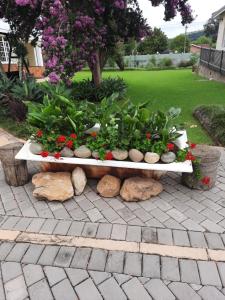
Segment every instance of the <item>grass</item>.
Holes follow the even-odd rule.
[[[166,110],[173,106],[182,108],[182,113],[179,121],[185,124],[188,132],[189,139],[193,142],[197,143],[212,144],[212,141],[206,132],[192,115],[194,108],[200,105],[225,104],[225,84],[204,79],[194,74],[189,69],[187,70],[148,71],[125,71],[121,72],[117,71],[107,71],[103,73],[103,77],[110,77],[119,76],[125,79],[128,85],[128,95],[133,101],[141,103],[149,100],[152,104],[152,110]],[[81,72],[76,75],[76,80],[81,80],[90,77],[90,72]]]

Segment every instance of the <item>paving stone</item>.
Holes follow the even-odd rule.
[[[28,291],[29,293],[30,299],[34,300],[38,300],[42,299],[47,300],[54,300],[51,292],[47,282],[45,279],[41,279],[43,280],[39,281],[33,285],[29,287]]]
[[[101,239],[110,239],[111,234],[112,230],[112,224],[102,223],[104,224],[99,224],[98,230],[97,233],[96,238]]]
[[[164,283],[159,279],[151,279],[146,285],[145,283],[145,287],[153,298],[153,299],[158,300],[175,300],[175,298],[174,296]]]
[[[76,209],[75,209],[71,211],[70,210],[70,214],[74,220],[79,221],[81,221],[87,218],[87,216],[83,211],[82,209],[78,208]]]
[[[71,225],[71,221],[62,221],[58,222],[53,232],[53,234],[58,235],[66,235]]]
[[[0,260],[5,260],[5,259],[8,255],[12,249],[15,245],[15,243],[11,242],[5,242],[1,244],[0,247]]]
[[[225,300],[225,296],[216,288],[212,286],[204,286],[199,292],[199,294],[202,298],[204,300],[213,300],[211,299],[220,300]]]
[[[106,268],[105,270],[108,272],[117,273],[121,273],[123,272],[124,258],[125,254],[124,252],[116,251],[109,251],[107,259]]]
[[[181,223],[188,218],[180,211],[175,208],[172,209],[168,211],[167,210],[167,214],[179,223]]]
[[[51,265],[49,266],[53,265],[53,263],[58,252],[60,247],[58,246],[46,246],[41,255],[39,259],[38,264],[45,265]]]
[[[91,254],[92,249],[90,248],[77,248],[75,252],[74,257],[71,263],[71,267],[83,269],[86,269],[88,264],[89,259]]]
[[[6,259],[6,260],[11,261],[20,262],[22,258],[27,250],[29,246],[29,244],[25,243],[17,243],[13,248],[9,254],[8,255]]]
[[[86,212],[88,216],[92,223],[93,222],[97,222],[103,218],[102,214],[101,214],[97,208],[92,208],[94,209],[91,209],[87,211]]]
[[[75,287],[75,290],[78,296],[78,299],[87,300],[101,300],[103,299],[101,295],[95,286],[92,280],[90,279],[88,279],[83,282]]]
[[[134,278],[130,280],[122,285],[123,289],[127,296],[129,300],[135,300],[139,299],[144,300],[151,300],[152,298],[148,293],[141,283],[139,281],[137,278]]]
[[[168,220],[164,222],[165,227],[169,228],[170,229],[185,230],[185,227],[180,224],[176,221],[172,219],[168,219]]]
[[[112,228],[111,239],[116,240],[124,240],[126,239],[126,235],[127,227],[126,225],[114,224]]]
[[[217,268],[216,263],[211,261],[198,261],[198,264],[201,281],[203,285],[210,285],[217,286],[221,286],[221,282]]]
[[[103,271],[105,270],[106,261],[108,252],[104,250],[98,249],[93,249],[90,259],[88,267],[90,270]]]
[[[30,264],[36,264],[45,246],[44,245],[32,244],[29,247],[22,260],[23,263]]]
[[[66,275],[63,269],[61,268],[49,266],[45,266],[47,267],[44,267],[44,271],[48,279],[50,286],[52,286],[56,284],[66,278]]]
[[[82,230],[83,232],[84,224],[86,223],[82,222],[72,222],[71,226],[70,227],[68,233],[67,231],[67,235],[76,236],[81,236]]]
[[[4,283],[9,281],[21,275],[22,274],[22,270],[20,264],[15,262],[4,262],[1,264],[2,274],[2,275]]]
[[[195,222],[198,223],[200,223],[206,219],[206,216],[203,215],[199,213],[193,209],[191,208],[192,209],[187,209],[189,210],[185,211],[185,215],[187,216]],[[204,208],[206,207],[202,206],[204,210]],[[190,205],[189,201],[188,204],[189,205]]]
[[[89,271],[89,273],[95,284],[98,285],[107,279],[111,277],[111,273],[96,271]]]
[[[156,278],[160,278],[160,260],[159,256],[155,255],[148,255],[144,254],[143,257],[143,276],[145,277]]]
[[[171,217],[167,215],[169,214],[164,213],[161,209],[157,208],[155,209],[154,209],[150,211],[151,215],[155,217],[158,220],[163,223],[164,222],[170,218]]]
[[[200,224],[202,225],[197,224],[197,223],[190,219],[188,219],[183,222],[182,223],[182,224],[185,228],[189,230],[194,231],[204,232],[206,230],[202,227],[204,227],[203,224],[205,221],[202,223]]]
[[[87,211],[94,208],[94,205],[87,199],[83,199],[82,201],[78,202],[78,204],[81,208],[83,211]]]
[[[114,277],[118,283],[120,285],[121,285],[126,282],[130,280],[132,277],[130,275],[120,274],[115,273],[114,276]]]
[[[143,227],[142,230],[142,241],[148,243],[157,243],[157,234],[156,229],[145,227]]]
[[[138,218],[144,222],[145,222],[151,219],[152,217],[149,213],[142,208],[140,208],[136,210],[135,209],[134,213]]]
[[[222,216],[211,209],[207,208],[200,213],[202,214],[207,217],[207,218],[213,222],[217,223],[221,221],[223,218]]]
[[[125,222],[127,222],[135,218],[136,217],[131,210],[127,207],[123,207],[122,209],[116,210],[117,212]]]
[[[200,232],[189,231],[188,233],[189,233],[190,242],[192,247],[203,248],[207,248],[207,245],[204,234]]]
[[[2,226],[1,224],[1,229],[5,229],[10,230],[8,229],[13,229],[16,224],[20,219],[20,217],[17,217],[13,216],[8,218],[7,219],[3,224]]]
[[[169,229],[157,229],[158,239],[159,244],[172,245],[173,245],[173,240],[172,231]]]
[[[14,227],[15,230],[24,231],[25,231],[31,222],[32,220],[32,218],[21,218],[19,221]]]
[[[190,284],[191,288],[192,288],[196,291],[199,291],[202,287],[202,285],[192,284]]]
[[[37,218],[33,220],[32,221],[28,227],[27,227],[26,231],[31,232],[35,232],[33,233],[39,232],[44,222],[44,219],[41,219]]]
[[[120,217],[119,216],[110,206],[109,208],[105,209],[101,212],[106,219],[110,222],[112,222]]]
[[[16,299],[17,300],[21,300],[25,299],[28,295],[28,294],[25,282],[23,277],[22,275],[18,277],[13,279],[14,280],[8,281],[5,285],[5,289],[6,299],[8,300],[12,300]]]
[[[156,219],[154,218],[151,219],[146,222],[145,221],[145,225],[150,226],[148,227],[159,228],[164,228],[165,226]]]
[[[65,246],[61,247],[55,259],[54,264],[55,266],[64,267],[69,267],[72,259],[75,252],[75,248],[73,247],[68,247]]]
[[[189,248],[190,244],[187,232],[186,231],[174,230],[173,232],[174,244],[178,246],[188,246]]]
[[[44,278],[44,274],[42,269],[41,266],[37,265],[30,264],[23,266],[23,271],[25,279],[27,286],[30,286]]]
[[[179,267],[178,263],[178,259],[174,258],[166,257],[162,257],[161,260],[161,265],[162,279],[173,281],[180,281]]]
[[[98,226],[98,224],[96,223],[85,223],[84,230],[83,228],[82,236],[87,237],[95,237],[97,232]]]
[[[184,282],[189,283],[200,284],[200,280],[199,276],[198,269],[196,261],[192,260],[188,260],[180,259],[179,261],[180,265],[181,281]]]
[[[124,208],[125,206],[123,203],[116,198],[111,198],[107,200],[108,204],[116,211],[117,211]]]
[[[220,277],[223,287],[225,287],[225,263],[220,262],[218,263],[217,264],[217,265]]]
[[[42,226],[40,230],[40,233],[48,234],[52,234],[58,222],[57,220],[53,219],[47,219]]]
[[[126,253],[125,258],[124,273],[130,275],[137,276],[141,276],[142,274],[142,255],[138,253]]]
[[[187,283],[175,282],[171,283],[170,283],[168,287],[169,287],[172,292],[176,297],[177,299],[182,300],[200,300],[201,298]]]
[[[74,269],[70,268],[66,268],[65,270],[67,274],[72,285],[75,286],[79,284],[81,282],[88,278],[89,278],[89,276],[86,270]]]
[[[221,238],[218,234],[214,233],[205,233],[205,237],[207,241],[208,245],[210,249],[224,249],[224,246]]]
[[[99,289],[105,300],[126,300],[127,298],[123,291],[119,286],[115,279],[114,278],[110,278],[99,285]]]
[[[78,299],[75,293],[73,288],[70,283],[68,279],[65,279],[56,285],[52,287],[52,291],[55,300],[78,300]]]

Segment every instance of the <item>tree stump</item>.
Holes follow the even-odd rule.
[[[27,166],[27,162],[23,160],[16,160],[15,157],[16,155],[23,146],[23,143],[18,142],[16,143],[8,144],[4,146],[0,147],[0,160],[1,160],[4,173],[6,182],[8,184],[12,186],[22,186],[28,182],[29,178]]]

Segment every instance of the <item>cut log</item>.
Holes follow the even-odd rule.
[[[4,173],[6,182],[11,186],[22,186],[28,182],[29,178],[27,166],[27,162],[23,160],[15,160],[15,156],[23,146],[23,143],[17,142],[18,143],[13,143],[0,147],[0,160],[1,160]]]

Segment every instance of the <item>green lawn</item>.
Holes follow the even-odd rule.
[[[151,101],[153,110],[162,109],[160,110],[165,110],[173,106],[182,108],[181,122],[185,124],[189,134],[189,138],[192,142],[201,143],[213,143],[209,137],[192,115],[193,109],[197,106],[203,104],[225,104],[225,84],[212,81],[206,80],[192,73],[191,70],[171,70],[167,71],[144,71],[104,72],[104,77],[120,76],[128,83],[128,94],[131,99],[136,102]],[[81,72],[76,75],[76,79],[79,80],[86,78],[90,76],[90,72]]]

